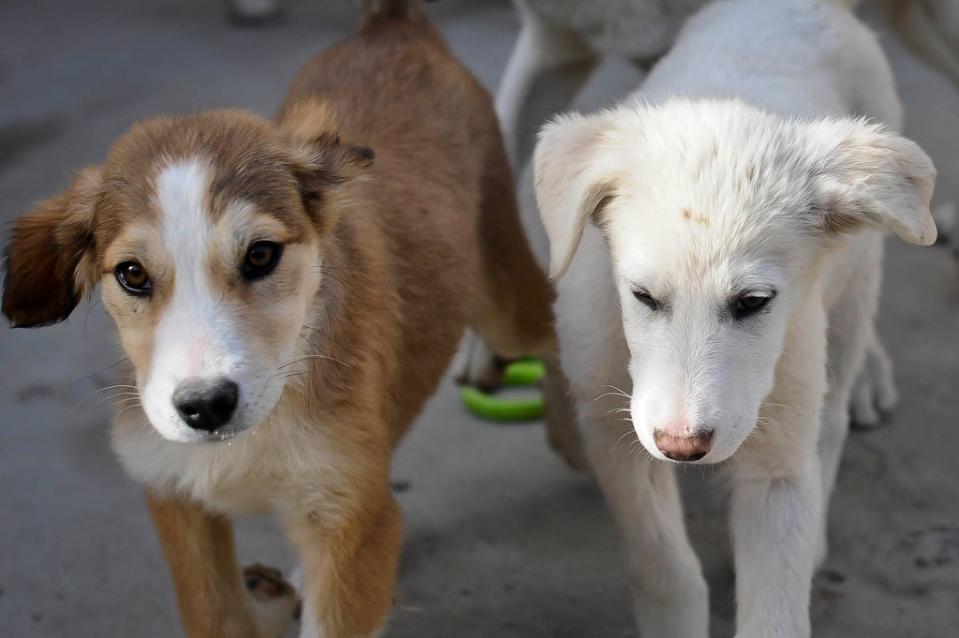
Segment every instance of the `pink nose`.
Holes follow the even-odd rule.
[[[655,443],[658,449],[668,458],[675,461],[689,462],[701,460],[710,450],[712,446],[713,430],[701,431],[689,436],[678,436],[670,434],[663,430],[655,430],[654,435]]]

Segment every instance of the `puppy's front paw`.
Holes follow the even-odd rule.
[[[248,566],[243,571],[243,578],[250,595],[256,621],[264,636],[279,637],[285,634],[291,622],[297,614],[300,603],[295,589],[285,579],[279,570],[256,563]]]

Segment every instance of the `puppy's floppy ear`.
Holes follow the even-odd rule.
[[[2,306],[3,313],[15,327],[35,327],[62,321],[71,313],[83,295],[91,291],[97,280],[94,247],[93,221],[102,183],[99,168],[87,168],[80,172],[65,192],[41,203],[32,211],[14,222],[6,250],[5,279]]]
[[[605,167],[596,161],[596,154],[608,124],[602,115],[586,116],[576,114],[559,117],[542,128],[534,155],[534,176],[536,196],[541,218],[550,243],[550,277],[559,279],[567,270],[579,245],[585,225],[598,213],[614,194],[612,179]]]
[[[279,119],[280,132],[288,138],[291,151],[291,169],[307,206],[319,199],[325,190],[332,190],[358,176],[373,163],[374,151],[368,147],[342,143],[338,135],[332,132],[337,129],[337,119],[333,108],[324,101],[313,98],[305,98],[284,106]]]
[[[936,242],[937,230],[929,207],[936,178],[936,170],[931,160],[917,144],[900,136],[884,132],[880,126],[863,121],[846,119],[815,123],[817,143],[829,148],[814,179],[818,209],[827,232],[843,232],[866,224],[889,230],[910,243],[928,245]]]

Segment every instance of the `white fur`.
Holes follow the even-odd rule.
[[[845,9],[815,0],[737,0],[712,4],[688,22],[671,53],[654,69],[639,93],[625,105],[593,116],[566,116],[545,127],[534,160],[538,202],[551,245],[551,271],[558,280],[557,316],[563,363],[572,385],[590,460],[625,538],[633,578],[635,608],[642,635],[706,636],[708,612],[701,573],[685,538],[678,495],[669,472],[630,457],[629,431],[620,414],[630,415],[637,441],[656,459],[664,458],[652,436],[657,428],[679,434],[712,429],[713,445],[704,464],[733,458],[731,517],[737,574],[738,637],[809,636],[809,580],[826,551],[824,517],[847,427],[851,385],[871,342],[880,275],[881,229],[927,245],[936,239],[929,204],[936,171],[918,146],[854,115],[866,114],[896,129],[901,115],[890,71],[874,37]],[[743,321],[731,316],[730,303],[744,292],[772,297],[765,310]],[[641,287],[663,303],[652,311],[633,295]],[[664,618],[672,610],[686,615],[680,620]]]
[[[602,0],[587,2],[576,0],[513,0],[522,19],[522,29],[509,60],[496,97],[496,107],[504,134],[508,155],[517,175],[521,174],[535,141],[533,131],[550,116],[568,106],[587,81],[603,56],[610,55],[627,58],[644,70],[669,48],[685,19],[710,0]],[[896,9],[889,14],[892,25],[915,54],[959,84],[959,4],[954,0],[880,0],[872,2]],[[892,409],[898,401],[891,366],[877,335],[868,346],[869,353],[860,371],[850,409],[857,425],[870,427],[880,424],[881,413]],[[494,355],[473,347],[481,356],[472,356],[465,376],[484,378],[482,371],[490,368]],[[533,246],[545,245],[545,238],[534,222],[529,229]],[[859,0],[834,0],[837,4],[854,7],[860,4]],[[959,257],[959,239],[953,239],[953,249]]]
[[[644,68],[665,53],[685,20],[709,0],[598,0],[587,2],[579,0],[513,0],[522,18],[522,30],[508,62],[496,98],[496,108],[504,134],[508,156],[518,173],[527,159],[534,141],[530,135],[545,119],[569,104],[594,70],[601,56],[610,55],[625,58]]]

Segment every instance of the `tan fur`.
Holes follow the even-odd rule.
[[[257,637],[258,633],[245,589],[242,584],[236,559],[231,523],[223,517],[206,513],[201,506],[178,499],[163,499],[147,492],[147,503],[175,585],[178,607],[188,638],[198,638],[210,636]]]
[[[444,374],[466,325],[471,325],[504,357],[539,352],[556,369],[551,307],[553,291],[525,242],[498,127],[489,96],[450,52],[419,11],[369,15],[357,34],[319,55],[298,74],[275,126],[239,112],[218,112],[180,119],[159,119],[138,126],[116,144],[102,171],[94,220],[87,220],[88,241],[80,252],[96,259],[104,285],[105,304],[118,325],[137,373],[151,361],[150,320],[111,282],[113,268],[125,250],[159,250],[149,229],[156,225],[152,181],[159,167],[179,158],[202,157],[211,164],[210,213],[233,229],[248,223],[281,224],[298,253],[292,269],[308,262],[301,251],[314,250],[321,258],[319,285],[300,339],[303,358],[269,418],[229,444],[192,445],[160,440],[139,409],[129,410],[115,422],[114,445],[129,472],[147,485],[151,512],[173,575],[182,619],[189,636],[258,636],[240,581],[227,514],[245,511],[274,511],[282,521],[305,569],[305,612],[324,637],[351,638],[378,635],[391,606],[401,539],[400,513],[388,486],[390,455]],[[4,312],[47,322],[61,317],[20,306],[24,256],[39,249],[15,234]],[[229,269],[212,265],[225,300],[249,315],[246,330],[259,336],[276,328],[268,312],[270,296],[248,300],[224,278]],[[549,388],[553,413],[565,408],[565,390],[554,379]],[[232,208],[238,200],[252,203],[259,221],[250,222]],[[277,284],[275,295],[304,291],[296,277]],[[571,445],[568,425],[550,434],[556,446]],[[148,313],[163,313],[161,297]]]

